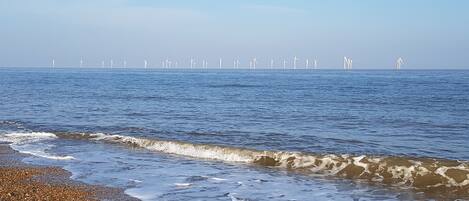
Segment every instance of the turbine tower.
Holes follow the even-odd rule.
[[[344,57],[343,66],[344,70],[347,70],[348,68],[348,61],[347,57]]]
[[[403,64],[404,64],[404,60],[400,57],[399,57],[396,62],[396,69],[399,70],[400,70]]]
[[[284,58],[283,63],[283,68],[286,69],[286,60]]]
[[[83,60],[84,59],[80,58],[80,68],[84,67],[83,66]]]
[[[254,57],[253,62],[253,68],[256,69],[257,60],[258,59]]]
[[[221,70],[222,66],[222,61],[223,63],[222,58],[220,58],[219,61],[219,67]]]
[[[144,60],[144,68],[146,69],[148,64],[147,60]]]
[[[317,69],[318,68],[317,61],[315,58],[314,63],[314,69]]]
[[[105,61],[103,60],[101,64],[102,64],[101,67],[104,68],[105,66]]]
[[[295,56],[293,62],[293,66],[295,70],[297,66],[297,62],[298,58]]]
[[[309,59],[306,59],[306,69],[310,68],[309,67]]]
[[[270,67],[272,70],[274,65],[274,60],[272,59],[271,58]]]
[[[124,59],[123,64],[124,68],[127,68],[127,61],[125,60]]]
[[[52,59],[52,68],[55,68],[55,59]]]
[[[190,58],[190,67],[192,70],[194,62],[193,58]]]
[[[113,60],[111,58],[110,63],[110,68],[113,68]]]
[[[235,69],[239,68],[239,60],[238,59],[234,59],[233,62],[233,68],[235,68]]]

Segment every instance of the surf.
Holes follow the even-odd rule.
[[[22,134],[17,133],[3,136],[2,140],[17,143],[34,143],[39,139],[44,140],[63,139],[118,144],[146,149],[157,152],[207,160],[214,160],[232,163],[243,163],[298,172],[304,174],[315,176],[328,176],[386,184],[403,187],[409,187],[421,191],[440,191],[456,193],[469,194],[469,163],[464,161],[430,158],[423,158],[400,156],[382,156],[338,154],[322,154],[282,151],[260,150],[232,147],[209,144],[198,144],[186,142],[134,137],[130,136],[99,133],[28,133]]]

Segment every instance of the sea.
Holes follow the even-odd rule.
[[[469,200],[469,70],[306,70],[144,69],[16,68],[0,68],[0,141],[9,143],[14,150],[29,154],[23,161],[30,164],[59,166],[72,173],[72,179],[87,183],[122,188],[126,194],[144,200],[226,200],[230,201],[259,200]]]

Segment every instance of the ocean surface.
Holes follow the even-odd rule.
[[[291,70],[287,71],[251,70],[165,70],[0,68],[0,141],[11,143],[12,148],[32,155],[24,159],[27,163],[60,166],[72,172],[73,178],[84,182],[124,188],[127,194],[145,200],[413,200],[469,198],[469,71],[375,71]]]

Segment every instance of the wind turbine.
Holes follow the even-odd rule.
[[[270,67],[272,70],[274,65],[274,60],[272,59],[271,58]]]
[[[348,61],[347,57],[344,57],[343,66],[344,70],[347,70],[348,68]]]
[[[399,57],[396,62],[396,69],[399,70],[400,70],[403,64],[404,64],[404,60],[400,57]]]
[[[80,68],[84,67],[83,66],[83,60],[84,59],[80,58]]]
[[[52,68],[55,68],[55,59],[52,59]]]
[[[220,58],[219,61],[219,67],[221,70],[222,66],[222,61],[223,63],[222,58]]]
[[[147,60],[144,60],[144,68],[146,69],[148,64]]]
[[[317,69],[318,65],[317,64],[317,60],[315,58],[314,63],[314,69]]]
[[[194,62],[193,58],[190,58],[190,68],[192,69],[193,68],[193,64]]]
[[[283,68],[286,69],[286,60],[284,58],[283,63]]]
[[[297,63],[298,58],[295,56],[293,62],[294,69],[296,69]]]
[[[127,61],[125,59],[123,62],[124,68],[127,68]]]
[[[344,57],[344,62],[343,66],[344,64],[344,69],[347,70],[352,69],[353,65],[353,60],[350,58]]]
[[[111,58],[110,63],[110,68],[113,68],[113,60]]]
[[[310,68],[309,67],[309,59],[306,59],[306,69]]]
[[[253,68],[256,69],[257,60],[258,59],[254,57],[253,62]]]
[[[239,63],[240,65],[239,59],[234,59],[234,68],[237,69],[239,68]]]

